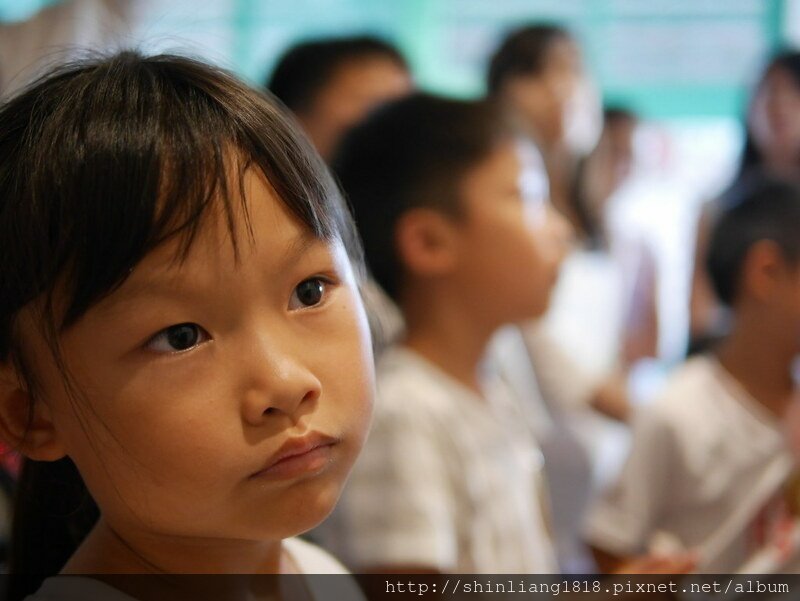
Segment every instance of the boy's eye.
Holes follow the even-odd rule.
[[[295,309],[314,306],[320,303],[325,293],[325,282],[319,278],[311,278],[302,282],[295,287],[289,305],[289,309]]]
[[[151,350],[163,353],[174,353],[188,350],[208,340],[209,336],[199,325],[192,323],[183,323],[166,328],[150,339],[146,346]]]

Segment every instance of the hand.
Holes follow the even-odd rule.
[[[796,461],[800,462],[800,387],[795,392],[787,410],[784,423],[785,427],[785,434],[788,445],[794,456]]]
[[[625,561],[613,572],[617,574],[684,574],[692,572],[697,567],[698,559],[696,553],[690,552],[682,552],[682,553],[667,555],[649,555],[630,558]]]
[[[623,372],[613,374],[609,377],[598,386],[590,403],[594,409],[608,417],[623,422],[628,421],[631,411],[630,400],[628,395],[627,382],[627,375]]]

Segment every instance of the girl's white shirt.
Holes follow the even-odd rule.
[[[354,601],[363,601],[364,597],[353,578],[349,576],[349,571],[329,553],[317,546],[298,538],[290,538],[283,541],[284,547],[303,575],[341,575],[337,578],[307,578],[305,583],[312,599],[319,601],[335,600]],[[55,576],[45,580],[39,590],[33,595],[27,597],[25,601],[84,601],[88,599],[103,601],[136,601],[136,599],[100,581],[90,577],[74,576]]]

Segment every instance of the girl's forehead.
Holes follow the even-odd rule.
[[[235,198],[228,204],[230,211],[226,212],[224,203],[218,201],[207,211],[193,236],[189,239],[176,235],[161,244],[147,254],[134,267],[124,282],[110,297],[130,297],[187,286],[199,289],[212,289],[232,274],[244,273],[255,265],[260,272],[278,274],[289,267],[313,246],[331,247],[336,245],[318,237],[292,213],[263,176],[253,170],[245,174],[242,187],[244,198]]]

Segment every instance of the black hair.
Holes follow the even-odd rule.
[[[320,92],[329,82],[339,68],[345,64],[364,59],[377,57],[388,59],[407,72],[408,66],[402,54],[388,42],[372,36],[352,37],[312,40],[300,43],[291,47],[279,58],[273,71],[266,84],[266,88],[286,105],[292,112],[297,113],[307,110],[312,106]]]
[[[791,77],[796,86],[800,89],[800,52],[792,50],[785,50],[776,54],[768,63],[757,85],[753,99],[757,95],[767,76],[777,70],[783,71]],[[759,169],[763,164],[763,158],[754,141],[749,125],[748,115],[745,115],[745,127],[746,135],[740,163],[738,175],[741,176],[751,169]]]
[[[706,258],[706,267],[718,298],[726,305],[733,306],[737,299],[742,271],[747,256],[753,245],[762,240],[770,240],[777,245],[785,260],[792,264],[800,262],[800,188],[793,183],[759,174],[751,176],[741,185],[743,189],[735,205],[726,209],[719,217],[712,231]]]
[[[247,168],[261,171],[286,207],[319,239],[344,241],[358,272],[361,254],[350,216],[323,162],[270,98],[240,82],[233,75],[193,59],[171,55],[145,56],[131,50],[66,65],[49,72],[0,107],[0,294],[0,361],[14,366],[35,403],[40,392],[33,372],[29,368],[17,330],[18,314],[27,306],[36,306],[41,329],[72,396],[81,394],[73,388],[59,352],[58,336],[102,298],[118,288],[146,255],[167,240],[180,240],[176,260],[184,259],[207,216],[222,214],[236,252],[234,212],[239,202],[230,189],[239,189],[247,234],[252,235],[243,194],[243,177]],[[14,573],[52,574],[68,559],[97,516],[97,510],[69,458],[53,463],[25,462],[17,495],[10,568]]]
[[[632,109],[622,105],[606,105],[603,109],[603,120],[605,125],[621,122],[635,122],[639,119],[637,113]]]
[[[490,95],[496,95],[510,79],[522,76],[535,76],[540,74],[544,68],[547,58],[547,54],[554,42],[561,40],[572,40],[571,35],[566,29],[558,25],[549,23],[538,23],[525,26],[509,33],[503,40],[491,58],[487,75],[487,90]]]
[[[590,205],[588,194],[586,176],[587,166],[592,156],[591,154],[580,159],[575,170],[573,182],[568,199],[574,212],[578,226],[585,236],[587,247],[593,250],[607,249],[609,243],[602,218]],[[603,108],[603,131],[605,132],[609,126],[626,123],[636,123],[638,116],[633,110],[620,105],[608,105]]]
[[[403,269],[396,252],[394,237],[395,226],[402,214],[415,207],[432,207],[454,217],[461,216],[459,190],[463,176],[490,153],[500,140],[512,134],[498,107],[487,101],[461,101],[419,92],[385,105],[347,134],[332,162],[333,168],[350,203],[364,244],[365,256],[370,273],[394,300],[399,300]]]

